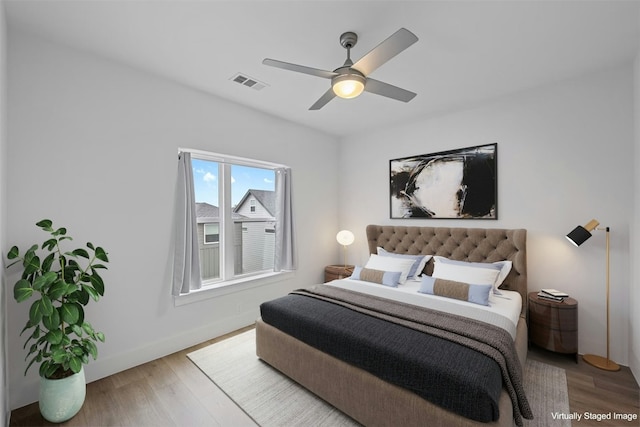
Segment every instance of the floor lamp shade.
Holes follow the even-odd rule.
[[[579,246],[592,236],[591,232],[595,229],[606,231],[606,340],[606,357],[599,356],[591,354],[587,354],[583,355],[583,360],[587,363],[601,369],[611,371],[618,371],[621,367],[610,359],[610,354],[609,350],[610,344],[610,317],[609,300],[610,278],[610,231],[609,227],[603,228],[598,228],[599,222],[594,219],[584,226],[578,226],[566,236],[569,241],[576,246]]]
[[[566,236],[569,241],[576,246],[579,246],[587,240],[592,236],[591,231],[595,229],[600,223],[594,219],[592,220],[584,226],[578,226],[573,230]]]

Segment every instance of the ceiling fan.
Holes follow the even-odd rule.
[[[340,37],[340,43],[347,51],[347,58],[344,64],[333,71],[318,69],[267,58],[263,60],[263,64],[283,69],[307,74],[331,80],[331,87],[308,109],[313,110],[319,110],[336,96],[343,98],[355,98],[364,91],[407,102],[414,98],[417,94],[406,90],[368,77],[372,72],[419,40],[417,37],[405,28],[401,28],[366,54],[354,64],[350,57],[350,50],[356,45],[358,38],[355,32],[345,32]]]

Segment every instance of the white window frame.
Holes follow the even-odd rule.
[[[287,166],[275,163],[209,152],[201,150],[185,148],[179,148],[180,152],[190,152],[192,159],[200,159],[218,163],[224,172],[220,174],[218,181],[220,202],[221,206],[219,224],[219,243],[221,250],[221,269],[227,277],[202,281],[202,289],[193,290],[187,294],[182,294],[174,297],[174,305],[179,306],[188,304],[257,287],[295,277],[295,271],[269,271],[239,276],[233,276],[234,260],[232,253],[234,246],[225,244],[226,236],[232,236],[233,228],[231,192],[231,166],[236,165],[275,170],[281,168],[286,168]]]

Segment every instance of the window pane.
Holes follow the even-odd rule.
[[[204,223],[204,243],[206,244],[215,243],[219,243],[219,223]]]
[[[234,230],[234,267],[236,275],[256,272],[266,270],[274,270],[274,258],[275,238],[274,233],[264,232],[268,229],[275,230],[275,172],[270,169],[233,165],[231,169],[232,179],[232,190]]]
[[[219,193],[218,187],[219,181],[219,163],[192,158],[192,162],[194,181],[194,188],[196,204],[196,218],[198,229],[198,236],[200,251],[200,263],[202,280],[221,279],[221,255],[219,241],[220,226]]]

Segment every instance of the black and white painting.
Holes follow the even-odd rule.
[[[497,143],[390,160],[390,207],[392,219],[409,218],[477,219],[497,219]]]

